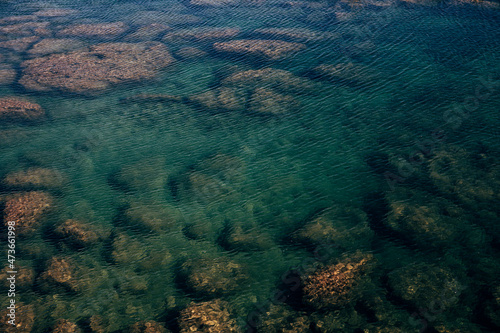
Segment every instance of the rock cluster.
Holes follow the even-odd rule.
[[[45,117],[45,112],[40,105],[20,99],[11,97],[7,97],[5,98],[0,98],[0,120],[15,121],[35,121],[40,120]]]
[[[170,331],[166,329],[163,325],[157,322],[153,321],[142,321],[136,323],[130,328],[129,333],[169,333]]]
[[[27,50],[31,45],[39,40],[39,37],[35,36],[31,36],[27,37],[24,37],[16,39],[0,42],[0,48],[2,48],[10,50],[17,52],[23,52]]]
[[[161,43],[150,42],[134,44],[124,43],[107,43],[92,46],[86,49],[63,54],[56,54],[26,61],[22,64],[24,68],[20,83],[29,90],[42,91],[60,90],[65,92],[78,93],[97,93],[115,84],[154,78],[159,69],[166,67],[174,61],[167,48]]]
[[[364,276],[370,269],[373,260],[373,256],[369,254],[358,254],[354,256],[347,258],[336,264],[329,265],[305,277],[303,289],[303,302],[317,309],[326,308],[339,308],[351,303],[358,299],[362,292],[361,288]]]
[[[83,331],[74,323],[64,319],[60,319],[56,324],[51,332],[56,333],[80,333]]]
[[[193,304],[181,311],[178,320],[180,331],[182,333],[189,333],[193,332],[204,333],[217,333],[222,332],[226,333],[235,332],[239,332],[236,323],[229,311],[227,302],[217,299],[212,301]]]
[[[293,42],[288,42],[280,40],[245,39],[241,40],[234,40],[226,42],[218,42],[213,45],[214,49],[219,52],[251,56],[262,58],[269,60],[280,60],[290,56],[306,48],[304,44]]]
[[[13,197],[6,201],[4,209],[4,222],[6,226],[9,221],[14,221],[16,228],[16,234],[20,235],[32,232],[40,223],[42,218],[53,205],[53,200],[51,196],[41,191],[34,191],[13,195]]]

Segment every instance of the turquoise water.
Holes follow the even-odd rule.
[[[47,116],[37,123],[0,120],[0,178],[35,167],[58,171],[62,185],[49,184],[12,186],[3,181],[0,194],[4,207],[12,194],[36,190],[46,192],[55,199],[51,210],[42,217],[32,234],[16,238],[16,264],[33,274],[32,280],[17,287],[18,321],[30,316],[19,308],[31,304],[34,322],[18,331],[50,332],[61,318],[76,324],[84,331],[121,332],[138,322],[154,320],[174,332],[187,332],[185,310],[208,301],[223,300],[239,331],[278,332],[494,332],[500,330],[499,237],[499,178],[500,19],[498,2],[426,2],[420,5],[406,2],[293,2],[285,1],[237,2],[200,6],[184,1],[100,1],[0,2],[0,18],[36,14],[30,18],[0,22],[0,43],[23,37],[58,38],[61,30],[73,25],[124,22],[125,30],[115,35],[67,37],[76,50],[102,43],[157,41],[166,44],[176,61],[155,71],[155,78],[113,85],[93,94],[76,94],[58,88],[43,93],[22,85],[27,60],[45,55],[31,55],[32,42],[23,51],[0,46],[0,69],[15,70],[15,78],[0,85],[0,97],[25,98],[42,106]],[[195,103],[192,96],[230,86],[226,80],[236,73],[266,68],[287,71],[303,84],[290,88],[283,81],[243,82],[238,87],[247,97],[261,87],[295,101],[267,104],[264,114],[255,108],[251,96],[238,111]],[[353,277],[355,282],[344,303],[313,303],[307,297],[308,277],[359,255],[371,258],[370,269]],[[213,43],[258,38],[302,42],[307,47],[280,60],[216,52]],[[55,231],[67,219],[81,221],[101,237],[90,245],[76,246]],[[231,37],[170,39],[163,36],[188,29],[239,28],[239,34]],[[47,279],[52,258],[65,258],[74,268],[70,282]],[[321,37],[317,40],[254,32],[263,28],[291,28]],[[47,22],[48,32],[29,31],[16,34],[1,28],[24,22]],[[295,291],[282,277],[298,266],[302,268],[300,287]],[[341,64],[348,69],[339,76],[319,72],[317,66]],[[168,25],[163,31],[137,37],[134,32],[150,24]],[[53,8],[75,9],[69,15],[46,17],[36,12]],[[314,256],[315,248],[327,244],[330,251],[320,260]],[[286,290],[287,301],[271,303],[276,290]],[[141,95],[178,96],[176,100],[130,97]],[[206,323],[195,332],[231,332],[227,327],[210,331]],[[193,57],[182,56],[185,46],[199,49]],[[97,315],[104,322],[100,331],[91,324]],[[2,307],[8,306],[7,289],[2,290]],[[7,228],[2,228],[2,244],[6,244]],[[327,221],[314,228],[317,218]],[[262,324],[254,326],[256,312]],[[54,54],[72,52],[58,49]]]

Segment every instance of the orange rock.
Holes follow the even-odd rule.
[[[78,221],[69,219],[62,224],[56,228],[55,232],[62,237],[67,240],[71,243],[78,246],[83,246],[91,244],[97,241],[99,238],[98,234],[91,229],[90,226]]]
[[[181,311],[178,319],[180,331],[182,333],[190,333],[194,332],[203,333],[214,333],[221,332],[226,333],[235,332],[239,332],[235,319],[233,319],[228,309],[228,303],[219,299],[217,299],[212,301],[192,304],[187,308]]]
[[[22,303],[16,303],[16,309],[15,314],[16,318],[15,322],[15,326],[8,323],[7,319],[7,315],[11,311],[8,309],[3,310],[0,314],[0,316],[3,320],[0,321],[0,331],[6,333],[10,333],[31,332],[34,325],[35,317],[34,309],[32,305],[25,305]]]
[[[12,198],[6,201],[4,211],[4,223],[7,227],[8,222],[15,221],[16,234],[26,234],[32,231],[40,222],[40,220],[47,211],[53,204],[53,198],[44,192],[36,191],[16,195]]]
[[[40,105],[19,99],[15,98],[8,97],[6,98],[0,98],[0,120],[17,121],[34,121],[39,120],[45,116],[45,112]]]

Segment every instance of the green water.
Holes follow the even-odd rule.
[[[17,239],[16,263],[34,270],[34,283],[19,288],[15,302],[34,305],[33,332],[50,332],[56,321],[64,318],[91,332],[90,317],[99,315],[108,323],[104,332],[121,332],[140,320],[156,320],[175,332],[179,331],[179,314],[193,302],[221,299],[229,303],[231,314],[243,331],[249,314],[261,305],[268,307],[283,274],[297,265],[312,266],[335,263],[358,250],[377,260],[360,297],[343,306],[319,309],[302,304],[299,290],[277,306],[290,314],[258,332],[493,332],[499,330],[500,320],[498,196],[480,196],[479,191],[499,191],[499,163],[500,19],[498,8],[490,4],[460,4],[443,2],[432,6],[405,3],[369,4],[360,7],[333,1],[290,5],[286,0],[203,7],[171,1],[0,2],[0,16],[28,15],[45,8],[71,8],[80,11],[72,16],[36,19],[49,22],[53,33],[75,23],[126,22],[129,30],[112,39],[81,38],[87,44],[128,41],[126,37],[140,27],[154,22],[171,26],[169,32],[196,27],[238,27],[242,33],[232,39],[255,38],[254,28],[299,28],[336,35],[334,39],[306,42],[307,49],[283,60],[269,61],[214,52],[211,41],[165,42],[177,61],[159,72],[156,79],[114,86],[93,97],[54,91],[43,93],[26,90],[17,80],[23,75],[21,64],[30,54],[0,47],[1,65],[16,69],[16,81],[0,86],[0,97],[24,97],[43,106],[48,119],[35,124],[0,122],[0,177],[36,166],[60,171],[66,178],[63,188],[40,188],[55,197],[55,207],[32,236]],[[221,86],[221,80],[234,73],[267,67],[286,70],[314,84],[313,90],[286,92],[299,102],[284,115],[263,116],[245,110],[219,112],[190,103],[151,101],[123,103],[123,99],[140,94],[168,94],[186,98]],[[245,280],[234,279],[238,286],[221,294],[201,294],[184,285],[182,266],[201,257],[209,263],[228,259],[241,267]],[[334,249],[325,263],[314,258],[315,241],[307,246],[293,237],[323,211],[333,208],[338,214],[331,225],[344,233],[334,236]],[[439,230],[420,234],[421,226],[406,229],[390,224],[391,204],[403,203],[431,206]],[[94,245],[76,249],[50,232],[67,219],[81,220],[100,232],[102,238]],[[47,289],[43,277],[50,259],[55,256],[71,259],[79,269],[76,280],[81,289],[75,292],[55,283]],[[329,80],[310,73],[318,65],[354,62],[375,73],[375,79],[357,81]],[[466,151],[444,170],[455,187],[440,186],[432,174],[435,159],[454,148]],[[150,229],[125,215],[130,206],[147,213],[166,210],[170,218],[158,229]],[[478,101],[474,111],[453,124],[446,121],[446,111],[471,101]],[[405,171],[402,163],[431,140],[432,151]],[[238,228],[251,239],[247,247],[228,244],[227,238]],[[184,46],[195,47],[208,54],[184,60],[177,52]],[[216,181],[198,185],[188,179],[191,174],[209,176]],[[286,328],[297,317],[309,318],[307,328]],[[414,281],[396,278],[409,267],[417,267]],[[398,279],[419,291],[409,297],[398,288]],[[209,165],[212,156],[226,156],[221,167]],[[447,138],[436,141],[432,133],[439,128]],[[3,185],[1,195],[22,192]],[[456,293],[456,300],[440,293],[440,289]],[[443,309],[425,316],[437,302]],[[2,307],[8,304],[7,292],[2,290]],[[447,272],[447,281],[434,271],[441,269]],[[2,249],[6,248],[6,230],[2,230]],[[0,42],[18,37],[3,34]],[[488,94],[477,100],[478,89]],[[459,286],[442,287],[451,280]],[[165,31],[152,39],[160,41]],[[264,321],[267,311],[258,311]]]

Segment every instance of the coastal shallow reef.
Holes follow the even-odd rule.
[[[303,1],[217,0],[87,1],[76,3],[60,0],[48,1],[0,1],[0,237],[5,251],[11,224],[16,226],[16,328],[1,321],[0,332],[193,333],[297,333],[496,332],[500,330],[500,226],[500,148],[493,138],[498,132],[498,48],[500,15],[498,1],[434,0]],[[435,133],[449,105],[455,105],[468,92],[476,92],[478,110],[467,114],[459,129],[444,123],[443,137],[429,145],[417,144],[417,153],[408,151],[415,141]],[[0,290],[5,296],[11,287],[9,264],[1,263]],[[7,317],[9,299],[2,297],[0,317]],[[474,87],[477,78],[488,86]]]

